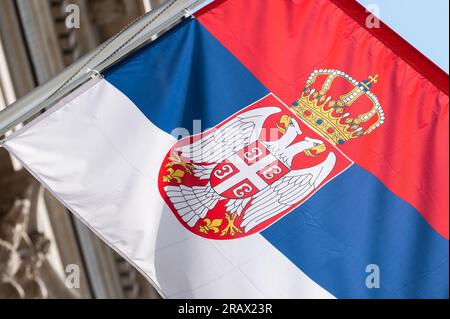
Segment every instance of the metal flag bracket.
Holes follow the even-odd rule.
[[[92,80],[97,79],[103,79],[103,75],[98,70],[87,68],[86,71],[87,75],[88,73]]]
[[[194,15],[191,9],[190,8],[186,8],[183,10],[185,14],[184,17],[187,18],[195,19]]]

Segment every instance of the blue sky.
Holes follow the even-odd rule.
[[[422,0],[357,0],[364,5],[374,4],[378,6],[380,10],[380,19],[388,25],[435,63],[448,73],[449,71],[449,0],[430,0],[426,1]]]

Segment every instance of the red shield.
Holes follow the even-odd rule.
[[[210,130],[200,134],[183,138],[172,147],[163,161],[159,175],[159,189],[162,196],[180,223],[193,233],[206,238],[220,240],[235,239],[256,233],[268,227],[297,207],[334,176],[351,165],[350,161],[345,157],[330,143],[311,129],[275,96],[271,94],[239,112]],[[289,179],[296,172],[304,172],[329,158],[331,153],[336,161],[321,182],[293,204],[292,199],[295,193],[287,199],[288,205],[279,198],[279,202],[269,202],[273,198],[277,199],[271,191],[282,194],[284,189],[295,189]],[[271,142],[282,140],[287,134],[287,127],[283,127],[282,119],[295,119],[299,126],[298,130],[300,135],[291,144],[282,146],[287,148],[299,142],[304,143],[305,138],[323,140],[322,152],[318,155],[314,151],[284,154],[281,148],[271,148]],[[239,140],[251,141],[241,147],[237,147],[233,139],[232,128],[236,126],[241,118],[244,124],[238,130],[244,134],[252,127],[252,121],[261,126],[255,128],[259,135],[256,139],[252,140],[247,137]],[[252,212],[254,217],[250,220],[245,220]],[[299,194],[304,188],[302,184],[298,190]],[[223,156],[220,147],[224,147]],[[274,214],[270,214],[273,205]],[[266,109],[268,116],[264,117]]]

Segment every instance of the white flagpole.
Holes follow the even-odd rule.
[[[106,43],[68,67],[58,75],[46,83],[38,87],[0,112],[0,137],[19,124],[29,119],[43,110],[50,108],[63,98],[87,82],[94,76],[102,72],[140,47],[154,39],[156,35],[173,27],[184,19],[188,17],[215,0],[171,0],[159,8],[148,13],[140,18]]]

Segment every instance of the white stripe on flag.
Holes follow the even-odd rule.
[[[176,219],[159,194],[157,182],[161,161],[176,139],[152,124],[128,98],[104,79],[94,85],[85,88],[53,110],[10,137],[4,146],[19,158],[27,168],[71,210],[112,247],[136,266],[153,282],[164,296],[172,298],[334,298],[331,294],[315,283],[259,234],[238,240],[226,241],[213,241],[196,236],[184,228]]]

